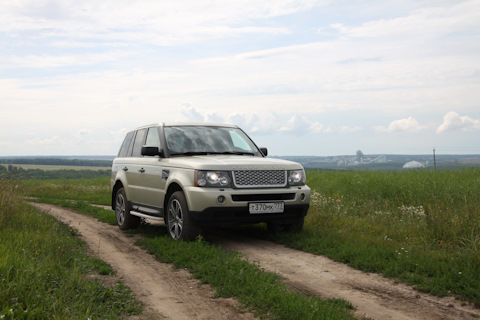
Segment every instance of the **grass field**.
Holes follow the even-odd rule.
[[[156,256],[158,260],[174,264],[177,268],[188,268],[191,273],[205,283],[212,285],[217,291],[217,295],[223,297],[236,297],[245,307],[260,317],[272,319],[352,319],[352,305],[344,300],[334,299],[323,300],[317,297],[313,297],[292,291],[281,281],[277,275],[265,272],[256,264],[249,263],[236,253],[228,252],[210,244],[202,239],[194,242],[173,241],[167,234],[165,229],[142,224],[139,229],[128,232],[139,233],[147,237],[137,243]],[[109,183],[107,178],[102,179],[60,180],[43,181],[31,180],[22,182],[20,188],[21,192],[30,196],[39,197],[38,201],[42,201],[70,207],[95,217],[101,221],[115,225],[115,217],[112,211],[90,205],[91,201],[100,204],[109,204],[109,193],[105,191],[105,183]]]
[[[465,168],[460,170],[431,170],[384,172],[354,171],[307,171],[307,183],[312,189],[312,200],[304,231],[299,234],[267,234],[263,226],[249,227],[249,231],[291,247],[327,256],[368,272],[377,272],[412,285],[421,290],[438,295],[453,295],[480,306],[480,169]],[[112,212],[90,206],[89,203],[110,205],[108,178],[97,179],[24,181],[16,187],[22,194],[43,198],[39,201],[62,203],[114,223]],[[166,234],[150,235],[147,245],[150,251],[160,255],[173,245],[177,254],[188,268],[189,261],[200,257],[192,257],[192,246],[202,246],[201,250],[210,251],[210,246],[204,242],[179,245],[171,242]],[[80,201],[67,203],[67,199]]]
[[[313,189],[312,205],[306,220],[305,232],[297,235],[287,235],[273,236],[274,240],[295,248],[327,256],[368,272],[377,272],[403,281],[421,290],[442,296],[450,294],[480,305],[480,170],[468,168],[460,170],[381,172],[357,171],[309,171],[307,184]]]
[[[19,187],[16,180],[0,180],[0,319],[118,319],[123,316],[137,314],[141,311],[141,306],[130,291],[120,281],[109,287],[99,280],[100,275],[111,275],[114,271],[109,265],[90,256],[84,244],[76,235],[76,231],[62,224],[50,216],[34,209],[25,203],[18,192]]]
[[[37,170],[35,169],[48,171],[53,170],[111,170],[111,167],[97,167],[89,166],[91,167],[81,166],[59,165],[47,165],[27,164],[0,164],[2,166],[6,167],[11,166],[24,169],[25,170],[30,170],[28,169]]]

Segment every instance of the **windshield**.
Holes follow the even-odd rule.
[[[165,127],[165,135],[168,147],[172,155],[185,154],[243,154],[258,155],[260,154],[256,146],[244,132],[237,128],[223,127],[195,126],[179,126],[175,127]]]

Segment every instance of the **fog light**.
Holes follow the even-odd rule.
[[[306,197],[307,196],[303,193],[301,193],[300,198],[301,201],[304,201]]]
[[[223,204],[226,200],[226,197],[222,195],[220,196],[218,196],[217,201],[219,204]]]

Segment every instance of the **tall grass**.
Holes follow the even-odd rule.
[[[63,179],[41,180],[23,180],[21,184],[22,189],[31,197],[41,198],[45,200],[59,199],[70,200],[82,200],[101,205],[110,205],[111,203],[109,177],[99,177],[101,178],[81,179]]]
[[[480,306],[480,169],[467,168],[460,170],[444,170],[434,171],[424,170],[385,172],[355,171],[317,171],[311,170],[307,172],[307,183],[312,189],[311,207],[306,218],[304,232],[297,234],[276,234],[266,235],[271,239],[291,247],[327,256],[368,272],[377,272],[413,285],[418,289],[440,295],[452,294]],[[42,196],[42,189],[52,199],[72,199],[88,201],[110,205],[108,179],[88,180],[80,181],[52,180],[45,186],[38,182],[24,182],[21,188],[31,195]],[[81,201],[68,204],[96,216],[100,214]],[[260,229],[263,237],[264,230]]]
[[[312,189],[311,207],[305,223],[305,232],[299,235],[284,235],[274,236],[275,240],[303,250],[328,256],[368,272],[378,272],[388,276],[397,278],[414,285],[419,289],[440,295],[453,294],[480,305],[480,169],[464,169],[452,171],[447,170],[435,171],[421,170],[393,172],[347,171],[309,171],[307,183]]]
[[[420,170],[394,172],[346,171],[348,172],[310,171],[308,177],[310,187],[314,190],[313,194],[312,209],[307,219],[307,224],[312,226],[333,223],[342,223],[345,228],[351,227],[358,230],[367,229],[371,232],[377,230],[376,234],[397,241],[405,241],[410,244],[423,245],[430,249],[436,249],[469,250],[480,257],[480,169],[451,170],[434,171]]]
[[[76,231],[62,224],[48,215],[40,212],[25,204],[18,191],[18,180],[0,180],[0,319],[85,319],[90,318],[117,319],[123,315],[139,313],[140,307],[129,290],[120,282],[111,287],[106,286],[102,281],[96,280],[99,274],[113,274],[113,269],[103,262],[88,255],[85,245],[76,235]]]
[[[129,231],[129,233],[139,233],[146,237],[137,243],[146,248],[160,260],[165,262],[172,263],[179,268],[188,268],[200,281],[212,285],[217,291],[217,296],[228,297],[235,297],[241,301],[245,308],[249,309],[261,318],[278,319],[353,319],[351,304],[343,300],[337,299],[324,300],[292,291],[275,274],[264,272],[257,264],[251,263],[238,254],[225,251],[200,239],[194,242],[173,241],[167,233],[165,228],[142,223],[139,229]],[[66,181],[58,180],[47,181],[45,187],[46,193],[42,194],[42,185],[36,182],[26,181],[21,185],[29,196],[35,195],[44,201],[70,207],[95,217],[101,221],[116,225],[114,212],[89,205],[84,199],[94,195],[93,190],[101,190],[101,180],[81,181],[70,180]]]

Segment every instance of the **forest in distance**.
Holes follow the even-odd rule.
[[[283,159],[298,162],[306,169],[350,170],[378,170],[383,171],[398,170],[402,170],[405,164],[409,162],[414,161],[420,164],[427,169],[458,169],[468,167],[480,167],[480,154],[460,155],[435,155],[431,154],[417,155],[377,154],[363,154],[360,150],[354,155],[318,156],[268,156],[271,158]],[[5,171],[10,165],[14,168],[20,168],[27,165],[38,165],[37,169],[42,169],[42,166],[62,166],[62,169],[68,169],[69,166],[74,167],[97,168],[101,167],[106,168],[110,167],[115,156],[103,155],[105,156],[6,156],[0,157],[0,168],[1,172]],[[32,167],[23,167],[28,171]]]

